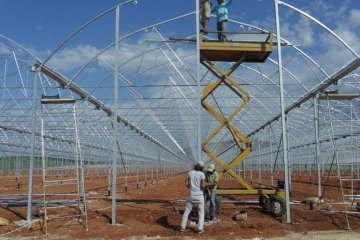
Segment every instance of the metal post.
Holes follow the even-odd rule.
[[[353,135],[354,114],[356,118],[357,118],[357,116],[353,105],[353,101],[350,101],[351,120],[351,124],[352,132],[351,130],[352,140],[352,148],[354,160],[353,161],[355,165],[356,163],[356,174],[358,180],[359,178],[359,166],[357,152],[357,139]],[[354,122],[357,123],[357,121]],[[357,120],[359,119],[355,119]],[[355,174],[354,172],[353,174]]]
[[[261,144],[259,140],[258,147],[259,145],[258,150],[258,177],[259,187],[261,184],[262,180],[261,176],[262,172],[261,161],[261,155],[260,157],[261,149]]]
[[[45,146],[45,139],[44,120],[44,107],[45,106],[41,105],[41,116],[40,120],[41,126],[41,151],[42,177],[43,194],[43,198],[44,220],[44,224],[45,234],[47,234],[47,197],[46,186],[47,188],[46,179],[46,165]]]
[[[146,187],[147,185],[147,176],[148,172],[147,174],[148,169],[147,165],[142,168],[145,168],[145,174],[144,179],[145,177],[145,183],[144,183]]]
[[[116,225],[116,188],[117,166],[117,139],[118,125],[117,121],[118,113],[118,101],[119,95],[118,97],[119,83],[118,74],[119,62],[118,58],[119,40],[119,24],[120,10],[120,6],[117,6],[116,10],[115,31],[115,51],[114,74],[114,102],[113,127],[114,125],[113,134],[113,140],[112,173],[112,225]]]
[[[108,183],[108,196],[111,196],[111,174],[112,172],[111,165],[109,164],[107,172],[108,174],[108,179],[107,177]],[[98,175],[98,172],[97,173]],[[98,177],[97,178],[98,180]]]
[[[129,173],[128,175],[129,169],[128,162],[128,158],[126,158],[125,165],[125,169],[124,184],[124,189],[126,193],[128,190],[128,177]]]
[[[79,182],[79,180],[81,177],[80,171],[80,167],[81,167],[79,163],[80,161],[80,150],[78,134],[79,134],[77,130],[76,113],[76,111],[75,102],[72,107],[73,109],[74,128],[75,130],[75,160],[76,171],[75,173],[78,183],[77,185],[78,195],[82,197],[83,195],[83,193],[81,187],[81,179]]]
[[[158,177],[159,173],[159,169],[161,168],[161,159],[159,150],[157,147],[158,159],[158,165],[156,175],[156,181],[157,183],[159,179],[159,175]]]
[[[252,157],[250,157],[251,161],[250,162],[250,182],[252,185],[253,179],[253,174],[252,169],[253,171],[253,162],[254,158]]]
[[[137,161],[136,170],[136,186],[138,190],[139,188],[139,164]]]
[[[37,68],[34,72],[35,76],[34,77],[33,91],[32,108],[32,123],[31,128],[32,126],[31,135],[30,151],[29,170],[29,174],[28,195],[28,199],[27,220],[30,221],[32,220],[32,204],[33,184],[33,178],[34,158],[34,151],[35,139],[36,119],[36,115],[37,95],[37,87],[38,75]]]
[[[19,156],[17,156],[16,159],[16,179],[17,183],[16,186],[17,184],[17,189],[21,188],[20,187],[20,163]]]
[[[274,178],[273,173],[274,175],[273,168],[273,155],[272,142],[271,131],[271,127],[269,127],[269,137],[270,153],[270,168],[271,182],[271,186],[274,186]]]
[[[319,132],[319,106],[318,108],[319,99],[318,101],[319,96],[317,93],[316,95],[313,99],[314,107],[314,118],[315,136],[315,158],[317,166],[318,184],[318,196],[320,199],[321,195],[321,171],[319,155],[320,153]]]
[[[242,161],[242,167],[243,175],[243,179],[246,180],[246,167],[245,169],[246,165],[245,161]]]
[[[288,168],[287,170],[289,174],[288,173],[289,192],[289,196],[291,196],[292,184],[292,176],[294,164],[293,164],[289,149],[289,140],[288,136],[289,130],[288,125],[289,127],[288,121],[289,123],[289,119],[288,115],[285,115],[285,123],[286,133],[287,139],[286,137],[287,143],[286,147],[287,145],[288,159],[287,157],[288,163]]]
[[[197,151],[197,161],[201,160],[202,147],[201,140],[201,96],[200,75],[200,35],[199,14],[199,8],[200,10],[199,2],[200,1],[196,0],[196,29],[197,43],[197,47],[196,60],[197,58],[196,66],[196,70],[197,90]]]
[[[153,185],[154,181],[154,162],[152,162],[151,175],[151,180],[152,180],[151,182]]]
[[[279,0],[274,0],[276,20],[276,34],[277,40],[278,62],[279,79],[280,89],[281,121],[282,125],[283,147],[283,156],[284,160],[285,178],[286,211],[287,219],[287,223],[290,224],[291,222],[289,194],[289,178],[288,167],[287,144],[287,138],[286,129],[285,114],[284,89],[282,69],[282,63],[281,46],[280,29],[279,8],[278,9]]]

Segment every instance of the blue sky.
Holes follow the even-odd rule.
[[[32,51],[42,59],[46,58],[67,36],[80,26],[97,15],[125,1],[103,0],[13,0],[11,1],[3,1],[0,10],[0,33],[16,41]],[[353,56],[322,28],[286,7],[280,6],[281,28],[282,36],[299,47],[310,56],[323,65],[325,70],[331,73],[347,63]],[[59,51],[52,59],[52,66],[56,66],[56,70],[70,77],[75,75],[77,71],[100,51],[114,41],[114,12],[111,12],[79,33]],[[285,1],[315,17],[328,26],[347,42],[355,51],[360,52],[360,0],[293,0]],[[120,32],[121,37],[140,28],[191,12],[195,10],[195,0],[138,0],[138,5],[128,4],[121,9]],[[234,0],[229,9],[231,19],[251,24],[265,29],[274,32],[274,7],[273,0]],[[166,38],[173,37],[184,38],[195,34],[195,17],[191,16],[158,27],[159,32]],[[126,61],[145,49],[148,45],[147,39],[155,37],[149,34],[153,30],[149,29],[127,39],[121,45],[121,61]],[[295,52],[285,49],[283,52],[286,62],[294,62],[293,73],[302,75],[302,69],[296,66],[298,59],[294,59]],[[177,53],[183,56],[194,52],[192,46],[184,44],[176,48]],[[139,68],[139,61],[134,61],[126,65],[126,70],[133,71]],[[240,28],[238,24],[232,24],[228,25],[230,31],[242,30],[250,30],[246,27]],[[101,57],[110,62],[114,59],[110,50]],[[154,57],[148,56],[145,60],[143,66],[150,65]],[[215,18],[210,21],[210,29],[215,29]],[[155,73],[146,75],[156,78]],[[212,4],[216,4],[216,0],[212,0]],[[303,75],[304,82],[307,76]],[[188,64],[193,65],[189,59]],[[277,58],[274,52],[273,58]]]
[[[0,33],[16,41],[32,51],[42,59],[46,58],[67,36],[80,26],[97,15],[125,1],[103,0],[14,0],[3,1],[0,10]],[[299,47],[316,61],[320,63],[329,74],[336,71],[350,61],[353,57],[343,46],[319,26],[286,7],[280,6],[281,28],[282,36]],[[51,66],[66,76],[71,77],[100,51],[114,41],[114,11],[82,31],[55,54],[51,61]],[[315,17],[328,26],[347,42],[355,51],[360,52],[360,0],[292,0],[287,2]],[[195,0],[138,0],[138,5],[128,4],[121,9],[120,32],[121,37],[140,28],[195,11]],[[229,9],[231,19],[251,24],[265,29],[274,32],[274,7],[273,0],[234,0]],[[148,29],[127,39],[120,46],[121,57],[120,61],[124,62],[151,45],[147,40],[153,38],[155,34],[151,34],[152,29]],[[195,17],[191,16],[157,27],[165,39],[172,37],[184,38],[195,34]],[[294,66],[286,66],[304,82],[309,81],[308,75],[298,65],[301,59],[296,59],[297,54],[292,49],[284,48],[283,54],[286,63],[292,62]],[[185,56],[194,52],[193,46],[183,44],[175,48],[178,54]],[[139,57],[137,61],[133,61],[126,65],[126,71],[137,71],[139,67]],[[94,72],[90,67],[87,73],[82,77],[87,79],[91,76],[101,77],[99,71]],[[251,30],[244,26],[242,30],[237,23],[229,25],[229,31],[244,30]],[[154,56],[145,56],[143,63],[143,68],[152,64]],[[109,51],[102,56],[103,60],[111,63],[114,55]],[[159,77],[154,73],[145,73],[143,82]],[[210,29],[215,29],[215,18],[210,21]],[[187,64],[192,67],[194,58],[188,58]],[[76,82],[81,86],[90,85],[89,80],[85,83]],[[276,52],[271,56],[276,60]],[[161,61],[167,61],[163,55]],[[211,2],[216,5],[215,0]]]
[[[41,59],[45,59],[67,36],[80,26],[97,15],[125,1],[101,0],[13,0],[11,1],[3,1],[0,10],[0,33],[16,41],[37,54]],[[343,66],[353,57],[323,29],[288,8],[280,6],[280,12],[282,36],[294,44],[299,45],[301,49],[330,70],[337,66]],[[293,0],[285,1],[315,17],[328,26],[347,42],[355,51],[360,52],[360,0]],[[82,31],[59,51],[52,60],[56,65],[58,70],[64,73],[74,70],[73,74],[98,52],[114,41],[114,11]],[[140,28],[191,12],[195,10],[195,0],[138,0],[138,5],[129,4],[121,8],[120,35],[124,36]],[[234,0],[229,9],[231,19],[251,24],[265,29],[274,32],[274,7],[273,0]],[[195,34],[195,20],[194,15],[157,27],[165,39],[172,37],[184,38]],[[126,40],[122,46],[122,60],[131,58],[141,48],[146,47],[146,41],[150,36],[149,29]],[[184,55],[193,50],[187,45],[182,45],[176,50]],[[241,29],[237,24],[229,24],[229,31],[248,30],[246,26]],[[210,21],[210,28],[215,30],[215,18]],[[291,51],[288,56],[285,49],[284,57],[294,58]],[[112,60],[110,53],[103,58]],[[215,0],[211,1],[216,4]]]
[[[1,34],[9,37],[26,46],[42,51],[46,49],[53,49],[63,39],[76,28],[91,18],[123,1],[105,0],[14,0],[10,1],[2,1],[0,12],[1,19],[0,24]],[[124,7],[121,12],[121,27],[122,33],[142,27],[149,23],[155,23],[176,16],[193,11],[195,8],[195,1],[189,0],[139,0],[137,5],[133,6],[132,4]],[[338,28],[337,24],[342,24],[341,20],[345,25],[346,19],[354,9],[360,10],[360,2],[357,0],[292,0],[287,2],[312,14],[334,29]],[[273,0],[234,0],[229,10],[232,18],[237,20],[256,24],[261,27],[273,27]],[[176,29],[172,28],[167,29],[167,31],[176,31],[181,32],[194,26],[190,20],[188,26],[180,26]],[[296,24],[297,18],[292,18],[289,12],[284,21],[289,24]],[[352,21],[359,23],[360,21],[358,12]],[[93,32],[87,37],[96,38],[99,36]],[[359,35],[359,27],[351,29]],[[101,32],[101,24],[99,28],[94,30]],[[214,20],[210,25],[214,28]],[[212,0],[213,4],[216,4],[216,0]]]

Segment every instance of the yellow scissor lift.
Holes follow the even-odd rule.
[[[271,32],[267,36],[263,37],[264,41],[249,41],[223,42],[207,40],[200,40],[200,56],[201,64],[203,65],[218,78],[215,82],[208,84],[204,89],[201,101],[202,106],[213,116],[220,122],[219,126],[206,138],[202,144],[202,149],[210,159],[223,169],[220,173],[220,178],[226,173],[232,176],[242,187],[237,189],[231,188],[217,188],[217,195],[259,195],[259,204],[272,215],[278,217],[284,213],[285,209],[284,203],[285,195],[283,189],[256,189],[251,186],[233,170],[237,165],[241,163],[251,151],[251,141],[243,134],[231,124],[231,120],[247,105],[250,99],[250,95],[234,80],[229,76],[244,62],[264,62],[271,53],[273,42]],[[236,146],[240,149],[240,154],[233,159],[229,164],[223,161],[207,147],[210,141],[224,128],[228,129]],[[242,103],[233,110],[229,115],[225,116],[207,102],[209,96],[213,95],[214,91],[220,86],[226,86],[241,99]],[[229,70],[224,71],[217,66],[214,62],[229,62],[233,63]]]

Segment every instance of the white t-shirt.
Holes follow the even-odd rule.
[[[188,172],[189,190],[189,194],[190,196],[194,196],[203,195],[203,191],[201,188],[201,180],[205,180],[205,174],[201,171],[192,170]]]

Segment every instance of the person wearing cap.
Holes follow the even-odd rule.
[[[216,168],[214,164],[210,164],[209,163],[208,168],[205,174],[206,182],[214,185],[208,187],[205,192],[205,199],[210,199],[210,209],[211,221],[213,222],[217,222],[216,195],[217,184],[219,180],[219,176],[217,172],[216,173]]]
[[[204,189],[214,184],[206,183],[205,178],[205,174],[203,173],[204,163],[200,161],[195,165],[194,170],[189,171],[186,178],[185,184],[189,189],[189,195],[185,205],[185,210],[182,219],[180,231],[184,232],[186,228],[188,217],[194,205],[197,205],[198,209],[198,215],[199,217],[197,231],[199,234],[204,232],[203,225],[204,227],[204,220],[205,216],[204,209]]]

